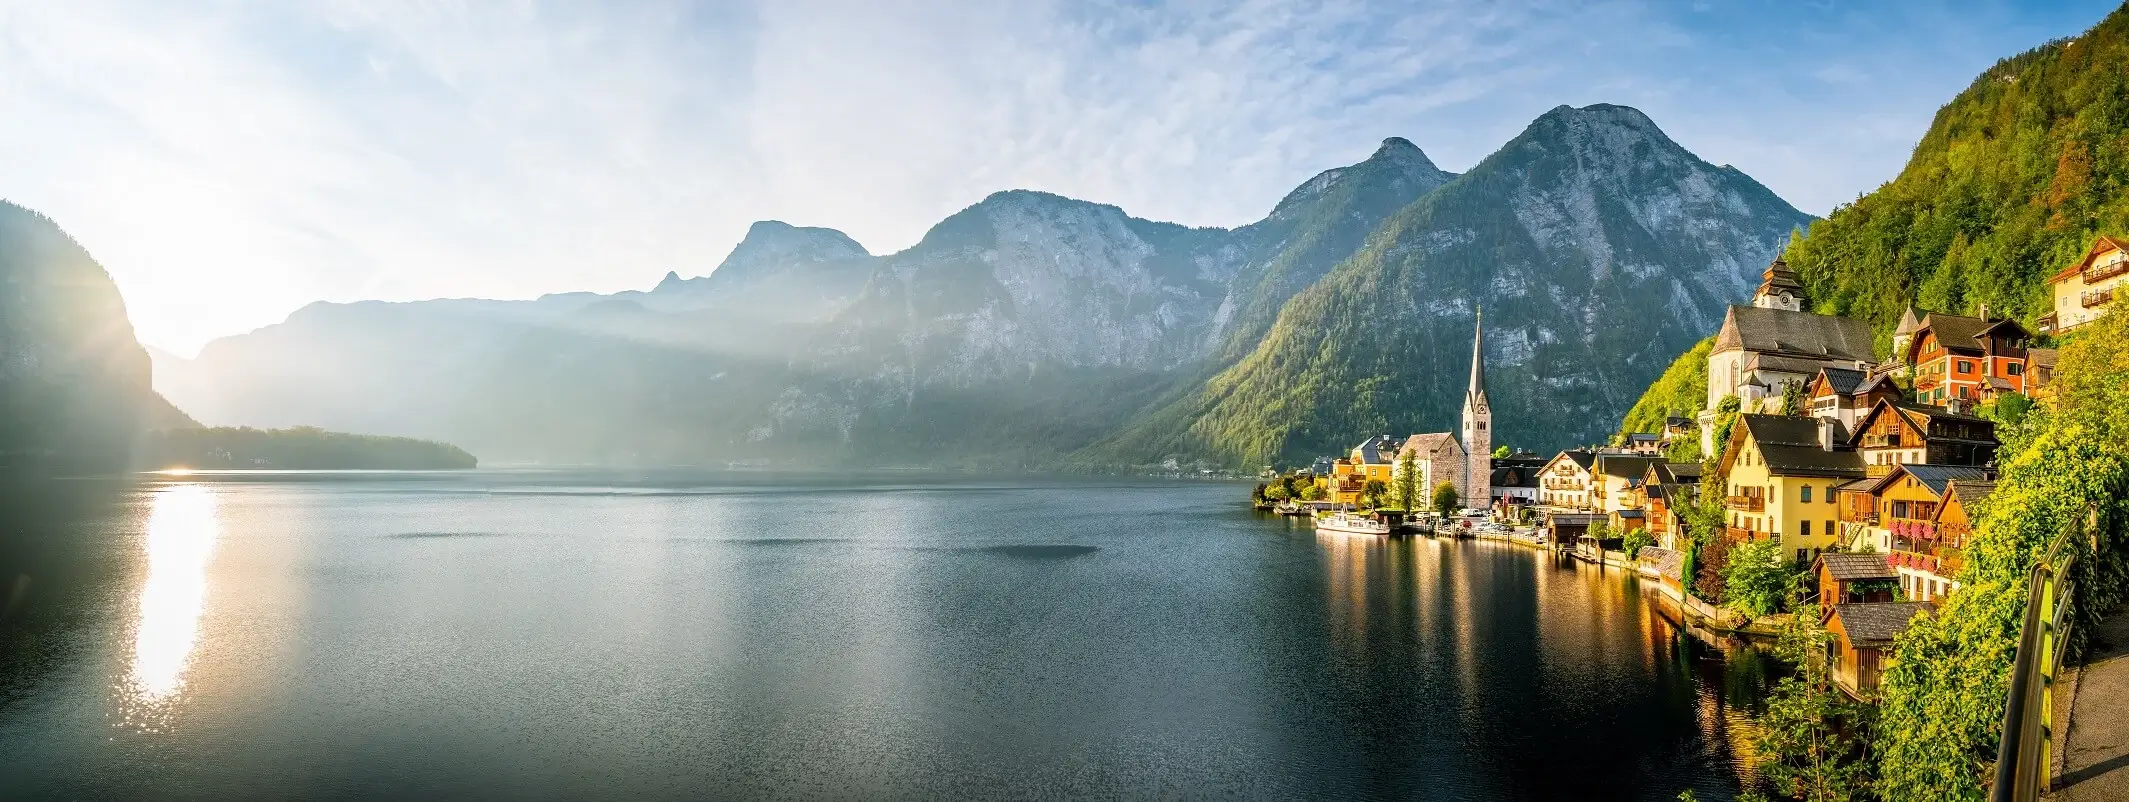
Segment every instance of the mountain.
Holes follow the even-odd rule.
[[[1597,441],[1671,357],[1716,328],[1725,305],[1747,294],[1752,278],[1792,229],[1810,220],[1742,172],[1705,163],[1672,141],[1639,111],[1617,105],[1554,108],[1482,163],[1389,218],[1356,255],[1288,303],[1267,335],[1248,356],[1207,383],[1082,456],[1085,461],[1147,462],[1162,454],[1185,454],[1226,464],[1294,463],[1347,446],[1357,434],[1456,429],[1474,315],[1484,306],[1488,381],[1499,442],[1548,448]]]
[[[1739,172],[1700,163],[1629,108],[1557,109],[1467,176],[1440,171],[1410,140],[1391,137],[1362,162],[1321,172],[1286,194],[1264,219],[1234,229],[1196,228],[1133,217],[1117,207],[1020,189],[996,193],[940,221],[912,248],[876,256],[836,230],[760,222],[718,267],[697,279],[670,273],[652,289],[604,295],[571,292],[530,301],[439,300],[408,303],[312,304],[278,325],[217,341],[157,379],[187,409],[214,425],[326,427],[450,441],[489,460],[655,464],[754,459],[804,464],[1040,468],[1142,464],[1180,453],[1229,464],[1322,451],[1395,420],[1416,424],[1443,417],[1431,373],[1462,370],[1473,303],[1502,304],[1488,355],[1527,384],[1553,380],[1579,411],[1624,409],[1604,383],[1621,376],[1643,383],[1659,368],[1649,354],[1703,337],[1790,228],[1806,219]],[[1354,384],[1360,395],[1279,408],[1272,387],[1322,376]],[[1504,435],[1531,447],[1592,433],[1548,424]],[[1308,433],[1263,449],[1243,442],[1317,417]],[[1291,349],[1328,325],[1341,332],[1307,356]],[[1449,347],[1440,358],[1389,358],[1388,347],[1427,349]],[[1611,315],[1648,331],[1636,335],[1590,317]],[[1535,391],[1507,391],[1527,411]],[[1278,375],[1316,359],[1308,374]]]
[[[1904,169],[1892,181],[1814,224],[1785,257],[1803,280],[1819,312],[1868,318],[1884,338],[1908,303],[1934,312],[1973,313],[1985,304],[1992,314],[2012,314],[2030,327],[2048,307],[2045,278],[2081,256],[2098,235],[2129,232],[2129,73],[2129,10],[2118,9],[2084,35],[2056,41],[1997,63],[1938,111]]]
[[[136,340],[120,294],[106,271],[82,247],[47,217],[11,203],[0,202],[0,467],[58,473],[97,473],[125,468],[138,434],[148,428],[192,425],[190,421],[152,391],[149,357]]]

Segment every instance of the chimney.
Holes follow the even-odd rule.
[[[1817,418],[1819,447],[1823,450],[1830,452],[1834,450],[1834,431],[1835,421],[1831,418]]]

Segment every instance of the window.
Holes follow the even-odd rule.
[[[1800,535],[1806,538],[1812,537],[1812,522],[1808,519],[1801,522]]]
[[[1965,374],[1973,372],[1973,363],[1963,360],[1957,360],[1956,365],[1957,373]]]
[[[2012,362],[2005,367],[2006,376],[2021,376],[2023,372],[2023,367],[2022,363]]]
[[[1800,486],[1800,501],[1804,503],[1808,503],[1812,501],[1812,487],[1808,484]]]
[[[1833,520],[1829,519],[1823,522],[1825,533],[1830,536],[1836,535],[1837,533]]]

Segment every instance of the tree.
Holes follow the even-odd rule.
[[[1726,395],[1715,407],[1713,439],[1714,447],[1718,453],[1726,447],[1731,435],[1731,431],[1741,407],[1741,400],[1736,395]]]
[[[1386,484],[1380,480],[1371,479],[1366,481],[1361,492],[1360,505],[1365,508],[1376,508],[1382,506],[1388,489]]]
[[[1691,436],[1679,436],[1672,439],[1664,445],[1663,455],[1666,462],[1681,463],[1695,463],[1703,461],[1703,457],[1698,439]]]
[[[1396,474],[1393,478],[1393,502],[1397,508],[1408,511],[1416,510],[1419,502],[1418,469],[1415,450],[1401,450],[1396,465]]]
[[[1267,500],[1267,485],[1263,483],[1257,483],[1253,489],[1251,498],[1253,502],[1261,504]]]
[[[1504,444],[1496,447],[1492,453],[1492,458],[1497,459],[1502,459],[1511,457],[1514,454],[1510,447]]]
[[[1459,494],[1453,482],[1441,482],[1435,489],[1432,498],[1432,509],[1442,516],[1447,517],[1455,511],[1459,503]]]
[[[1762,616],[1775,612],[1797,587],[1797,575],[1781,558],[1781,545],[1770,539],[1739,542],[1731,548],[1723,575],[1725,601],[1756,616]]]
[[[1302,487],[1298,498],[1303,501],[1319,501],[1324,499],[1326,492],[1322,484],[1314,482],[1310,482]]]
[[[2015,393],[2005,393],[1999,395],[1988,411],[1987,416],[2004,426],[2016,426],[2023,422],[2026,416],[2033,406],[2033,402],[2023,394]]]
[[[1875,707],[1853,701],[1834,685],[1826,656],[1833,639],[1820,624],[1819,608],[1799,597],[1794,616],[1781,628],[1775,655],[1794,666],[1794,672],[1781,680],[1771,692],[1756,740],[1759,753],[1766,759],[1759,765],[1757,787],[1747,789],[1746,799],[1766,799],[1764,791],[1771,791],[1780,798],[1821,802],[1847,802],[1870,797],[1875,759],[1871,747],[1876,721]]]
[[[1655,545],[1655,539],[1646,528],[1635,528],[1628,531],[1623,538],[1622,551],[1630,558],[1637,556],[1643,548]]]
[[[1286,484],[1274,484],[1266,487],[1263,494],[1266,499],[1276,502],[1291,499],[1291,494]]]
[[[1806,400],[1804,383],[1799,380],[1793,380],[1783,383],[1779,414],[1786,416],[1800,416],[1804,414]]]
[[[1598,518],[1590,523],[1584,532],[1584,538],[1600,544],[1604,540],[1612,536],[1608,520],[1604,518]]]

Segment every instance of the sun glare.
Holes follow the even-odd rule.
[[[161,731],[167,724],[170,709],[184,689],[184,674],[195,646],[206,593],[206,568],[219,534],[216,494],[203,485],[180,485],[154,492],[144,540],[148,569],[139,599],[134,658],[121,690],[125,698],[127,723],[145,732]]]

